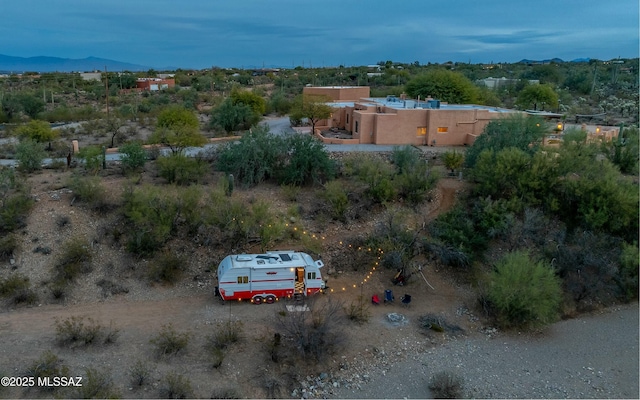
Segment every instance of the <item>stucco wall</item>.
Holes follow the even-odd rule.
[[[384,113],[376,114],[376,122],[375,143],[387,145],[404,144],[421,145],[425,144],[425,136],[418,136],[418,127],[427,127],[427,110],[421,109],[395,110],[391,109],[383,109]]]

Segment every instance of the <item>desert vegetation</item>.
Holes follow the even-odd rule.
[[[338,357],[351,330],[371,324],[371,304],[362,287],[371,266],[389,277],[401,270],[418,280],[422,265],[432,265],[473,294],[473,310],[487,324],[510,330],[540,329],[550,322],[604,306],[638,299],[638,155],[637,82],[620,73],[618,82],[593,80],[591,65],[579,65],[580,75],[560,66],[514,66],[514,73],[523,79],[538,79],[546,86],[539,94],[525,84],[490,92],[472,84],[490,72],[469,65],[405,66],[383,63],[381,77],[367,78],[365,68],[298,70],[286,76],[251,76],[245,71],[176,72],[179,88],[153,93],[126,93],[132,79],[109,79],[111,86],[80,81],[73,91],[63,74],[3,79],[0,84],[17,90],[3,96],[0,120],[8,123],[1,132],[3,154],[18,161],[18,168],[0,167],[0,261],[8,266],[0,272],[0,296],[6,308],[19,309],[37,304],[64,303],[93,291],[102,296],[128,296],[132,287],[156,293],[209,284],[220,259],[228,254],[292,247],[327,260],[326,278],[338,280],[340,272],[359,276],[349,301],[343,303],[328,296],[310,300],[304,313],[273,306],[270,323],[253,332],[248,323],[231,316],[200,331],[176,324],[146,334],[142,347],[154,355],[126,365],[128,386],[162,397],[190,397],[203,391],[181,370],[167,367],[174,362],[183,367],[191,359],[210,374],[226,374],[246,347],[252,346],[256,389],[229,385],[205,394],[218,398],[248,396],[289,397],[299,377],[318,374]],[[544,101],[569,118],[606,109],[606,123],[625,123],[620,138],[610,142],[588,142],[580,132],[567,132],[560,147],[544,147],[541,139],[554,129],[538,119],[517,117],[493,121],[471,147],[446,151],[440,156],[408,146],[377,154],[332,154],[310,135],[280,135],[257,123],[267,114],[291,114],[299,120],[313,118],[296,98],[303,86],[317,79],[321,84],[371,84],[373,96],[428,89],[434,77],[451,82],[452,89],[441,94],[498,106],[529,108],[532,103],[556,96],[559,102]],[[49,351],[21,366],[34,377],[69,372],[63,358],[73,352],[98,353],[107,345],[126,346],[126,330],[78,315],[60,319],[54,324],[56,353]],[[79,392],[57,392],[58,396],[119,396],[109,369],[86,369],[87,387]],[[452,398],[463,394],[463,379],[446,371],[433,377],[429,387],[433,395]],[[430,214],[440,200],[439,183],[464,177],[452,208]],[[56,238],[45,242],[27,224],[34,208],[40,209]],[[184,149],[233,134],[239,137],[189,158]],[[43,276],[36,279],[19,260],[30,252],[40,257]],[[428,334],[446,332],[448,324],[429,314],[420,322]],[[66,189],[75,214],[63,214],[42,201],[58,201]],[[56,93],[56,105],[40,102],[32,88],[43,83]],[[77,125],[51,131],[46,121],[83,121]],[[104,158],[108,148],[118,146],[123,157],[117,164]],[[66,162],[71,138],[81,141],[81,152]],[[104,261],[105,248],[117,257]],[[105,113],[107,89],[111,110]],[[57,159],[43,167],[44,157]],[[82,228],[85,235],[72,234]]]

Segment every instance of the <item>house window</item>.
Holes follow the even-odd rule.
[[[448,127],[438,127],[437,130],[438,133],[448,133]]]
[[[248,282],[248,276],[238,276],[237,281],[238,284],[247,284]]]
[[[417,136],[425,136],[427,133],[427,127],[418,127],[417,130]]]
[[[308,272],[307,275],[307,279],[309,280],[316,279],[316,272]]]
[[[355,121],[355,133],[358,133],[359,125],[359,121]]]

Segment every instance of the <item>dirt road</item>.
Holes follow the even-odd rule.
[[[558,322],[539,335],[502,334],[458,339],[397,364],[384,374],[377,372],[375,366],[369,374],[370,381],[361,385],[361,390],[341,388],[335,398],[429,398],[428,381],[433,374],[445,370],[452,371],[464,378],[466,395],[475,398],[639,398],[639,332],[638,303],[611,309],[599,314]]]

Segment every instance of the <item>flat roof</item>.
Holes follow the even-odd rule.
[[[503,113],[513,113],[519,111],[504,108],[470,104],[446,104],[440,103],[439,108],[432,107],[430,101],[419,101],[411,99],[401,100],[398,98],[366,98],[361,101],[343,101],[328,103],[326,103],[336,108],[353,107],[357,103],[369,106],[384,106],[395,109],[430,109],[453,110],[486,110],[490,112]]]

